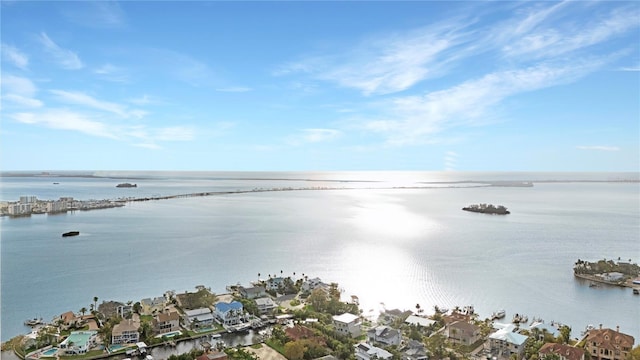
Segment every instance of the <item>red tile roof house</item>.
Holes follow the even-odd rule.
[[[559,355],[561,360],[584,360],[584,349],[578,348],[564,344],[552,343],[545,343],[539,350],[538,354],[540,359],[544,359],[545,355],[554,354]]]
[[[590,330],[588,333],[586,343],[586,348],[593,360],[624,360],[632,349],[634,344],[634,338],[631,336],[620,332],[618,327],[614,330],[607,328],[603,329],[601,324],[599,329]]]

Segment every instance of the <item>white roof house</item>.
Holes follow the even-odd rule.
[[[359,316],[353,314],[347,313],[342,314],[333,316],[333,322],[337,332],[342,335],[348,336],[357,337],[361,334],[361,321]]]
[[[515,328],[514,324],[510,324],[489,335],[489,343],[491,348],[490,350],[501,355],[509,356],[512,354],[522,354],[524,350],[524,346],[528,338],[528,336],[523,335],[513,332]]]
[[[434,322],[436,321],[427,318],[414,315],[409,315],[405,321],[405,323],[409,324],[410,325],[418,325],[423,327],[427,327],[437,322]]]
[[[184,314],[188,317],[188,321],[191,323],[195,322],[201,324],[210,324],[214,321],[214,316],[209,308],[198,308],[200,309],[186,310]]]
[[[381,348],[365,343],[360,343],[355,345],[354,344],[355,350],[355,355],[358,360],[369,360],[374,359],[385,360],[390,359],[394,356],[387,351]]]

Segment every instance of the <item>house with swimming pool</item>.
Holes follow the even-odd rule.
[[[97,331],[73,331],[64,341],[59,344],[59,347],[65,355],[74,355],[83,354],[87,352],[90,348],[94,346],[97,336]]]
[[[140,337],[138,330],[140,327],[140,322],[137,316],[132,319],[124,319],[119,323],[113,326],[112,333],[112,337],[111,344],[133,344],[138,342]]]

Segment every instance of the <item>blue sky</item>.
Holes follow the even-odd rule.
[[[170,2],[166,1],[86,2],[1,1],[2,30],[0,166],[3,170],[442,170],[473,171],[640,171],[640,2],[550,2],[442,2],[422,1],[400,2],[335,1],[319,2]]]

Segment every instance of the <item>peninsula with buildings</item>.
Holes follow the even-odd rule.
[[[635,294],[640,294],[640,266],[630,261],[622,261],[619,257],[617,261],[604,259],[593,262],[586,261],[579,259],[575,262],[573,269],[575,277],[591,281],[590,286],[594,287],[600,284],[606,284],[615,286],[628,287],[633,288]]]
[[[190,353],[169,356],[169,360],[260,360],[278,359],[283,360],[452,360],[456,359],[487,360],[636,360],[640,354],[640,346],[634,347],[635,339],[617,327],[590,326],[577,338],[571,338],[571,326],[535,318],[528,323],[521,314],[511,322],[499,322],[492,318],[482,319],[472,306],[455,307],[451,310],[435,307],[430,315],[417,303],[414,310],[384,309],[377,315],[364,315],[357,296],[352,296],[346,301],[341,298],[343,291],[337,283],[329,283],[304,275],[283,276],[282,272],[261,278],[247,285],[238,284],[226,287],[227,293],[216,294],[203,285],[196,286],[195,291],[167,291],[162,295],[126,302],[111,300],[98,303],[99,297],[88,298],[87,305],[76,312],[71,310],[58,315],[46,323],[39,318],[30,334],[17,337],[3,344],[3,350],[12,349],[21,359],[34,360],[60,359],[69,360],[138,358],[152,360],[154,348],[175,349],[177,344],[190,341],[194,345]],[[249,331],[259,334],[250,346],[243,348],[228,345],[220,338]]]

